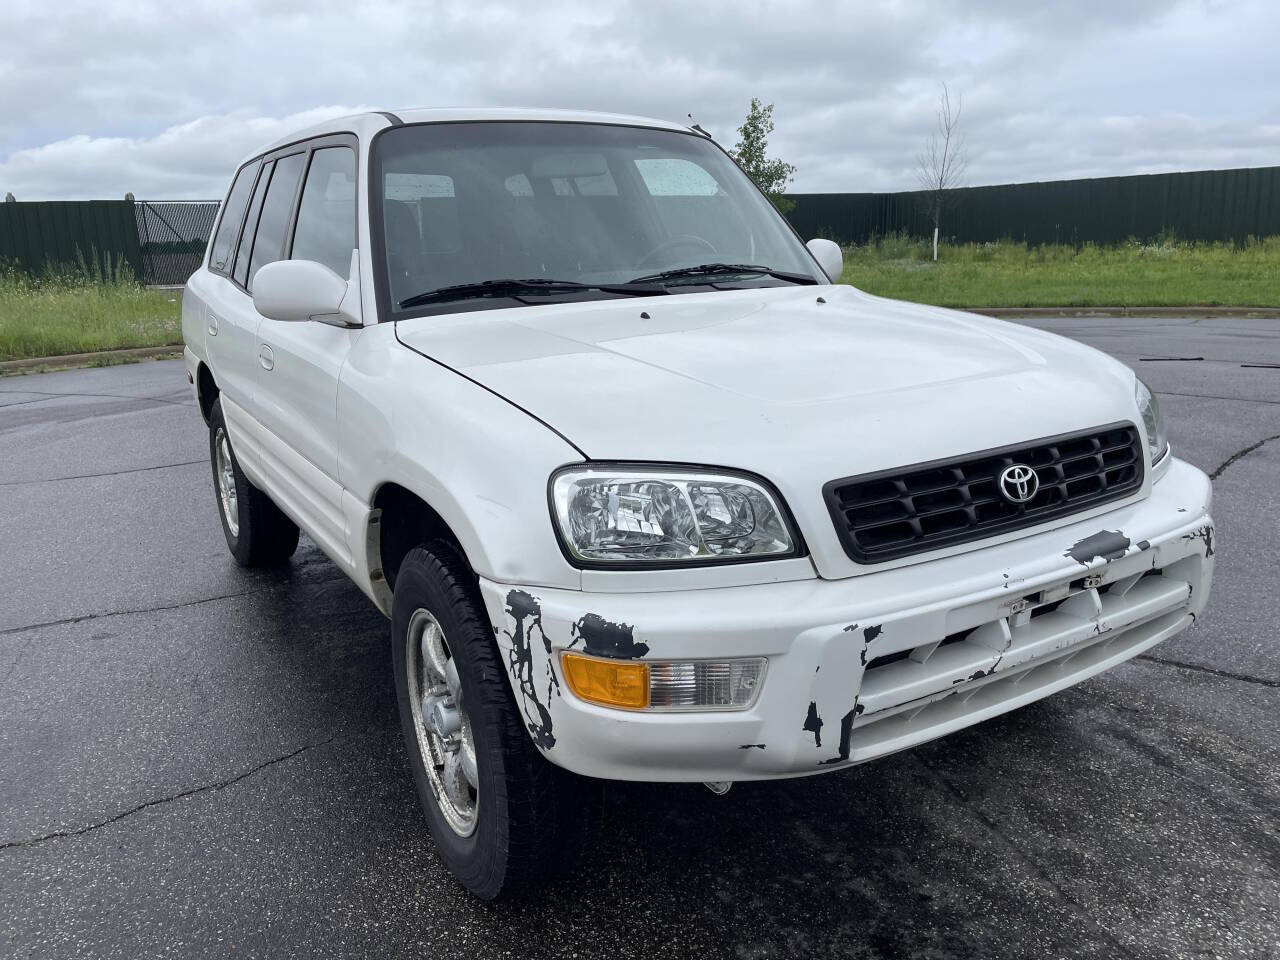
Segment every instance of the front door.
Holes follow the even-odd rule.
[[[348,555],[337,466],[340,432],[336,413],[338,378],[360,329],[318,320],[291,322],[261,318],[257,328],[256,406],[263,431],[264,467],[272,472],[273,489],[281,490],[282,507],[296,516],[321,547],[334,559],[346,563]],[[309,145],[304,182],[289,226],[279,232],[264,232],[272,194],[268,193],[257,242],[265,244],[261,260],[255,246],[254,269],[274,260],[287,258],[317,261],[347,279],[351,274],[356,233],[356,155],[352,138],[328,138]]]

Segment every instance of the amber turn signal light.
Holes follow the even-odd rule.
[[[640,709],[649,707],[649,664],[641,662],[605,659],[566,652],[561,657],[562,669],[570,689],[581,699],[604,706]]]

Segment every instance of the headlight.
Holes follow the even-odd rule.
[[[762,481],[748,477],[662,467],[593,465],[562,470],[551,479],[552,511],[563,543],[574,561],[587,566],[683,565],[779,558],[799,555],[798,541],[779,499]]]
[[[1156,463],[1168,449],[1168,437],[1160,409],[1158,400],[1152,391],[1140,379],[1136,381],[1136,400],[1144,423],[1151,463]]]

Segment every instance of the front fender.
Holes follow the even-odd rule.
[[[394,481],[426,501],[452,529],[476,573],[491,580],[581,589],[581,573],[566,561],[554,536],[547,498],[547,481],[555,468],[584,459],[572,445],[523,411],[457,373],[408,349],[396,340],[392,322],[370,326],[358,340],[342,372],[338,391],[339,479],[348,494],[368,511],[378,487]],[[366,529],[348,529],[348,539],[355,554],[364,551]],[[347,523],[359,525],[358,512]]]

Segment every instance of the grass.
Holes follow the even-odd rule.
[[[939,262],[931,262],[929,242],[893,235],[865,245],[846,248],[843,280],[876,295],[954,307],[1235,306],[1280,307],[1280,236],[1239,245],[1163,241],[1147,244],[1132,242],[1114,247],[1053,245],[1030,248],[1011,242],[941,246]],[[181,344],[180,294],[176,291],[147,290],[137,283],[123,261],[101,269],[91,260],[66,268],[49,267],[38,275],[25,274],[0,262],[0,361],[137,347]]]
[[[869,244],[846,248],[843,280],[876,295],[951,307],[1236,306],[1280,306],[1280,237],[1252,240],[1238,247],[1229,243],[1190,243],[1167,240],[1145,244],[1134,241],[1114,247],[1050,245],[1030,248],[1010,241],[940,247],[938,263],[931,262],[931,243],[892,235]]]
[[[181,344],[180,291],[145,289],[133,279],[125,264],[119,263],[101,271],[82,264],[69,268],[48,268],[38,275],[26,274],[0,263],[0,361],[135,347]]]

